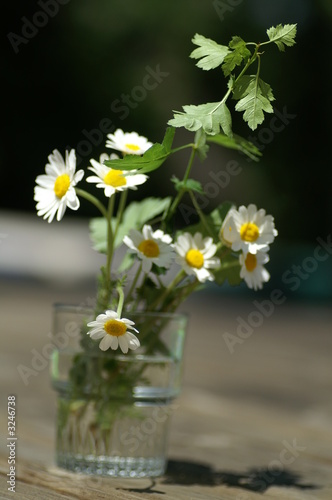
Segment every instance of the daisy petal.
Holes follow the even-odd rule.
[[[110,336],[106,335],[105,335],[99,344],[99,348],[103,351],[104,351],[108,350],[111,346],[111,342],[112,340]]]
[[[58,150],[54,150],[52,154],[48,157],[49,162],[45,167],[45,174],[36,177],[36,186],[34,192],[34,199],[37,203],[36,207],[38,216],[43,216],[50,224],[56,216],[57,221],[62,220],[67,208],[74,210],[78,209],[80,205],[74,187],[83,177],[85,171],[79,170],[75,175],[76,163],[76,156],[74,150],[66,151],[65,161]]]

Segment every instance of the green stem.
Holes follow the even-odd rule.
[[[261,61],[260,55],[257,55],[258,63],[256,78],[256,86],[257,88],[260,73],[260,69]]]
[[[114,242],[112,224],[112,218],[114,209],[115,201],[115,194],[110,197],[109,201],[108,210],[106,217],[107,223],[107,259],[106,270],[108,282],[110,282],[111,267],[112,263],[113,254],[114,246]]]
[[[122,288],[119,284],[117,287],[117,291],[119,295],[119,300],[117,309],[117,313],[120,319],[121,317],[124,301],[124,293]]]
[[[126,204],[128,192],[127,190],[126,190],[121,193],[118,210],[117,213],[117,219],[116,226],[114,232],[114,240],[116,239],[117,231],[118,233],[119,226],[122,220],[123,214]]]
[[[223,98],[217,105],[209,114],[213,114],[223,103],[225,103],[229,96],[232,91],[232,88],[228,88],[230,89],[228,90]]]
[[[178,205],[184,194],[187,191],[184,186],[178,193],[173,202],[169,207],[164,217],[163,218],[163,226],[165,226],[165,224],[174,214]],[[186,183],[189,177],[190,173],[193,163],[195,155],[197,150],[193,144],[191,153],[186,169],[183,179],[184,184]]]
[[[142,269],[142,262],[141,262],[137,271],[126,298],[126,302],[128,303],[134,291],[139,277]]]
[[[235,80],[234,83],[235,83],[242,77],[249,67],[256,59],[258,57],[258,53],[259,45],[255,43],[254,45],[256,46],[255,51],[253,55],[248,61],[247,63],[238,76]],[[209,114],[213,114],[222,104],[226,102],[228,98],[232,91],[233,91],[234,87],[233,86],[228,89],[228,90],[223,98],[217,105]],[[248,43],[247,45],[252,45],[252,43]]]
[[[256,60],[258,52],[259,46],[260,45],[255,44],[256,46],[255,52],[254,53],[250,59],[249,59],[244,67],[240,73],[235,80],[234,84],[235,83],[241,78],[250,66]],[[230,89],[233,90],[233,88]]]
[[[209,235],[213,237],[213,235],[207,222],[204,214],[198,204],[194,195],[192,191],[189,191],[189,194],[191,198],[193,205],[197,212],[204,227]]]
[[[190,143],[185,145],[184,145],[174,149],[169,152],[172,154],[182,150],[190,147],[194,147],[196,145],[192,143]]]
[[[91,203],[100,211],[103,216],[107,219],[107,212],[105,208],[99,200],[89,193],[79,188],[75,188],[77,194]]]
[[[163,312],[172,312],[178,308],[180,304],[186,300],[194,291],[201,284],[196,278],[195,281],[186,286],[181,289],[179,293],[173,301],[164,309],[163,308]]]
[[[274,43],[282,38],[283,37],[278,37],[280,38],[277,38],[273,40],[268,40],[264,42],[259,43],[258,45],[259,47],[262,46],[269,44]]]
[[[154,311],[159,303],[163,302],[172,291],[180,282],[184,277],[185,273],[182,269],[175,277],[171,283],[165,288],[163,292],[148,308],[149,310]]]
[[[193,146],[191,153],[188,163],[183,180],[183,182],[186,182],[188,180],[193,163],[196,152],[196,148],[194,147]]]
[[[160,288],[164,288],[164,285],[161,280],[160,276],[156,274],[156,276],[155,276],[160,286]]]
[[[139,303],[142,298],[139,294],[137,294],[136,298],[133,302],[131,309],[131,310],[136,311],[139,305]],[[140,286],[142,289],[144,285],[147,275],[147,273],[144,273],[143,275],[142,282]]]

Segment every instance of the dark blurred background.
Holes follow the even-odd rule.
[[[48,156],[55,147],[61,152],[70,147],[77,149],[80,168],[87,168],[90,158],[98,158],[105,149],[106,134],[119,127],[126,131],[135,130],[153,142],[162,140],[167,121],[172,117],[172,110],[180,110],[183,104],[197,104],[220,99],[227,89],[221,71],[202,72],[188,56],[194,47],[190,41],[197,32],[226,45],[233,35],[240,35],[247,41],[266,40],[266,29],[279,23],[298,23],[297,45],[281,54],[273,44],[262,59],[261,77],[273,87],[280,128],[276,132],[271,127],[272,115],[268,115],[263,125],[252,133],[242,121],[242,115],[234,113],[233,130],[252,140],[262,148],[263,156],[259,163],[248,162],[244,157],[233,151],[212,147],[208,160],[202,165],[198,160],[193,171],[203,184],[209,181],[209,173],[223,171],[230,160],[236,160],[242,169],[216,197],[211,195],[204,203],[204,209],[209,211],[222,200],[231,200],[238,204],[254,203],[274,215],[279,236],[271,251],[270,271],[275,277],[269,286],[275,287],[286,270],[312,256],[319,237],[326,241],[331,233],[332,206],[331,195],[332,176],[330,163],[331,107],[330,91],[332,84],[330,55],[331,49],[332,3],[328,0],[279,0],[273,3],[262,0],[179,1],[175,2],[100,0],[7,1],[2,7],[4,60],[3,125],[0,161],[2,193],[0,207],[1,214],[20,213],[35,214],[33,191],[35,177],[43,172]],[[151,177],[142,189],[130,195],[133,199],[148,195],[167,196],[174,186],[168,181],[172,175],[182,177],[187,158],[186,153],[175,156]],[[296,292],[320,298],[332,298],[332,271],[330,258],[314,266]],[[67,217],[85,218],[96,214],[83,200],[81,210]],[[192,137],[185,132],[177,131],[175,144]]]

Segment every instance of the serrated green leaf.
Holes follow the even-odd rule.
[[[157,169],[162,165],[171,153],[171,148],[175,132],[174,127],[168,127],[167,129],[162,143],[156,143],[141,156],[135,155],[126,155],[123,159],[108,160],[104,162],[106,166],[124,171],[139,170],[140,173],[147,173]]]
[[[209,135],[214,135],[219,133],[221,128],[226,135],[232,135],[232,130],[231,115],[225,103],[221,102],[217,102],[211,103],[202,104],[197,106],[193,105],[189,105],[183,106],[184,112],[175,112],[173,120],[172,119],[167,123],[175,127],[183,127],[190,131],[197,131],[201,128]]]
[[[219,134],[207,137],[207,141],[213,143],[217,144],[221,146],[241,152],[247,156],[252,160],[259,161],[259,157],[263,155],[260,150],[251,142],[247,140],[240,136],[233,134],[233,137],[229,137],[224,134]]]
[[[251,54],[250,50],[246,46],[246,42],[241,38],[237,36],[232,38],[230,44],[229,42],[229,47],[234,50],[229,52],[226,56],[222,65],[222,69],[226,77],[230,75],[236,66],[241,65],[242,62],[248,58]]]
[[[218,111],[219,121],[222,130],[227,136],[232,137],[233,133],[232,132],[232,119],[231,114],[226,104],[227,103],[222,103]]]
[[[122,243],[124,236],[129,233],[130,229],[140,229],[146,223],[161,213],[168,208],[171,198],[169,197],[163,199],[150,197],[138,202],[133,202],[128,206],[124,212],[122,220],[119,226],[114,244],[114,248],[118,248]],[[93,243],[93,248],[102,253],[107,253],[107,223],[105,218],[92,218],[89,225],[90,231],[90,237]],[[113,231],[115,229],[116,223],[116,219],[113,217],[112,222]]]
[[[231,49],[244,51],[244,52],[248,51],[247,46],[246,48],[246,43],[241,37],[237,36],[233,36],[230,42],[229,41],[229,46]]]
[[[280,51],[285,51],[285,45],[291,47],[296,43],[295,38],[297,30],[297,24],[288,24],[284,25],[280,24],[275,27],[271,27],[266,31],[270,41],[276,43]]]
[[[216,68],[221,65],[225,57],[229,52],[229,50],[227,46],[220,45],[214,41],[203,36],[198,34],[196,34],[192,40],[194,44],[199,46],[190,55],[191,58],[200,59],[196,64],[196,66],[204,70],[208,70]]]
[[[197,192],[201,194],[204,194],[204,190],[200,182],[196,180],[192,179],[187,179],[186,181],[180,180],[176,177],[174,175],[171,179],[171,180],[175,185],[176,190],[179,191],[185,189],[185,190]]]
[[[273,108],[270,102],[274,100],[274,98],[271,87],[266,83],[255,75],[243,75],[236,83],[233,94],[234,99],[240,100],[235,107],[236,111],[244,112],[243,119],[247,122],[249,127],[254,131],[264,120],[264,112],[269,113],[273,113]]]

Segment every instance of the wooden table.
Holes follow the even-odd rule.
[[[293,303],[290,296],[256,327],[247,338],[234,344],[232,353],[225,340],[225,332],[236,336],[240,318],[254,322],[254,299],[261,303],[264,298],[253,294],[248,298],[226,295],[200,294],[190,299],[184,308],[191,315],[186,349],[183,391],[173,415],[169,449],[169,466],[166,475],[155,480],[146,479],[130,480],[73,475],[54,466],[54,441],[55,395],[50,387],[47,367],[30,378],[25,386],[16,367],[31,364],[32,349],[40,351],[48,340],[47,334],[50,330],[51,304],[57,300],[81,302],[94,291],[88,286],[75,286],[71,289],[48,287],[46,283],[4,281],[0,286],[1,304],[1,402],[0,423],[2,442],[0,461],[0,498],[29,500],[78,499],[123,499],[198,500],[220,499],[247,500],[261,499],[310,500],[332,500],[332,311],[330,306],[321,304]],[[7,397],[14,393],[17,399],[16,495],[7,490],[8,457],[7,440]]]

